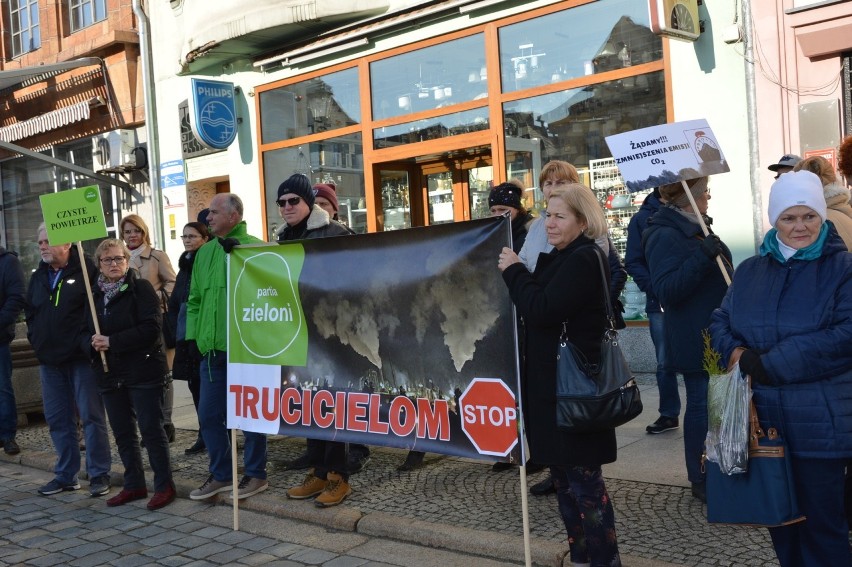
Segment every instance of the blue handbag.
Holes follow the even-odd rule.
[[[717,463],[705,461],[706,477],[707,515],[708,522],[769,527],[775,527],[799,522],[807,519],[800,511],[796,497],[789,454],[786,445],[780,438],[775,428],[771,427],[765,432],[760,426],[753,400],[749,411],[750,433],[747,472],[729,475],[722,472]]]

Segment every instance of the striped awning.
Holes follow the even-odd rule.
[[[100,97],[94,97],[89,100],[73,104],[8,126],[0,127],[0,140],[10,142],[30,137],[62,127],[69,124],[89,119],[91,108],[106,104]]]

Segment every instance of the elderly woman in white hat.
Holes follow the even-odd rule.
[[[780,566],[850,565],[852,558],[843,506],[844,469],[852,451],[852,258],[827,215],[821,179],[807,170],[784,174],[773,184],[769,198],[768,216],[773,228],[766,234],[758,255],[741,263],[721,307],[714,312],[710,330],[714,347],[731,366],[738,361],[742,371],[752,377],[753,397],[763,427],[776,426],[791,452],[795,490],[806,521],[769,529]]]

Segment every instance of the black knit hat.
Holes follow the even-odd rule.
[[[277,197],[279,199],[284,195],[290,193],[294,194],[304,199],[309,208],[313,208],[315,200],[315,193],[308,178],[303,174],[298,173],[292,175],[278,186]]]
[[[498,185],[491,190],[488,201],[490,207],[496,205],[500,205],[512,207],[519,210],[523,210],[523,206],[521,202],[522,189],[510,182],[505,182]]]

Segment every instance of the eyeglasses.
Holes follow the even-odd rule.
[[[114,265],[119,265],[123,264],[127,259],[123,256],[116,257],[112,257],[100,258],[100,263],[105,266]]]
[[[297,196],[298,197],[294,197],[287,199],[281,199],[276,202],[279,207],[283,208],[287,205],[294,207],[301,202],[302,198]]]
[[[200,236],[198,235],[191,234],[189,235],[181,235],[180,238],[184,240],[190,240],[200,238]]]

